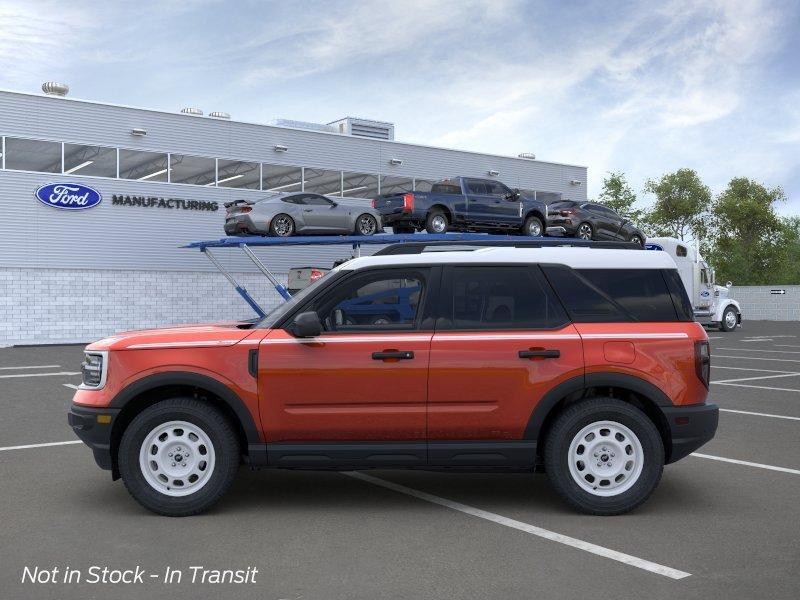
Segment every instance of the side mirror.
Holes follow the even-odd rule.
[[[320,336],[322,332],[322,326],[318,314],[313,311],[297,314],[290,327],[290,331],[295,337],[302,338],[308,338]]]
[[[330,208],[334,208],[338,207],[338,203],[334,201],[332,201]]]

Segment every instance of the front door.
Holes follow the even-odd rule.
[[[325,330],[319,337],[297,339],[284,329],[275,329],[260,343],[258,376],[262,426],[268,442],[283,450],[274,459],[268,445],[271,463],[292,465],[291,458],[316,464],[348,456],[394,461],[398,464],[422,464],[425,460],[427,377],[432,321],[425,317],[433,272],[438,278],[438,269],[383,268],[353,274],[300,310],[317,312]]]
[[[335,202],[323,196],[316,194],[308,194],[304,196],[302,209],[303,213],[303,218],[309,230],[324,232],[344,232],[350,230],[348,217],[345,210],[341,209]]]
[[[443,276],[439,318],[431,347],[428,393],[428,422],[429,460],[432,465],[486,466],[490,465],[529,466],[535,458],[531,441],[525,441],[525,429],[538,402],[550,389],[573,378],[582,378],[584,366],[581,339],[547,284],[538,267],[526,265],[514,266],[446,266]]]

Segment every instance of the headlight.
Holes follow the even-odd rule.
[[[85,357],[81,366],[82,378],[82,387],[88,389],[100,389],[105,385],[108,365],[107,366],[108,351],[85,351]]]

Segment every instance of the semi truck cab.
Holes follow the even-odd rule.
[[[695,319],[702,324],[715,326],[724,331],[732,331],[741,325],[742,315],[739,303],[730,297],[731,281],[724,286],[717,285],[714,271],[701,256],[698,249],[677,238],[662,237],[664,238],[648,238],[646,248],[652,250],[664,251],[671,255],[677,265],[679,273],[693,306]]]

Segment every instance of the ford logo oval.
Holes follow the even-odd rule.
[[[41,186],[35,190],[35,197],[41,202],[46,205],[65,210],[81,210],[91,208],[99,204],[102,200],[102,196],[99,192],[92,188],[87,186],[75,183],[52,183]]]

